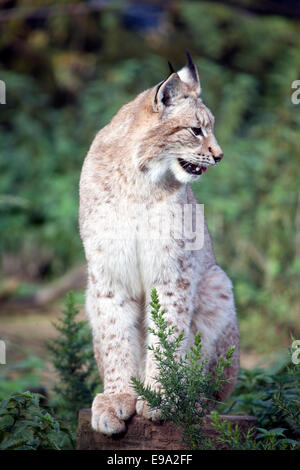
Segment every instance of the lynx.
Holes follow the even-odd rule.
[[[214,167],[224,156],[214,134],[214,117],[199,97],[201,89],[197,68],[188,53],[188,63],[176,73],[172,68],[170,75],[162,82],[138,95],[134,100],[123,106],[110,122],[96,136],[84,161],[80,182],[79,225],[87,262],[88,276],[85,308],[92,329],[94,353],[105,390],[94,398],[92,406],[92,428],[109,436],[125,431],[125,422],[135,413],[152,420],[159,420],[159,413],[148,408],[146,403],[137,399],[131,383],[131,376],[142,378],[150,388],[160,387],[155,378],[157,370],[152,351],[145,346],[154,344],[155,338],[148,330],[152,325],[149,303],[152,287],[156,288],[167,322],[176,326],[175,333],[183,332],[182,355],[190,347],[197,331],[201,334],[204,356],[212,370],[217,361],[232,345],[236,346],[231,365],[227,372],[228,381],[218,396],[222,400],[229,396],[235,385],[239,364],[239,333],[231,282],[223,270],[217,265],[205,219],[203,218],[203,244],[196,249],[188,245],[188,236],[178,238],[172,229],[169,237],[160,237],[159,228],[156,237],[145,236],[144,218],[160,211],[174,218],[176,210],[185,206],[196,207],[197,202],[188,183],[198,180],[210,167]]]

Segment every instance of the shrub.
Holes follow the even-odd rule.
[[[225,380],[223,379],[224,369],[230,365],[230,358],[234,350],[234,346],[226,353],[225,358],[220,357],[213,377],[206,369],[207,361],[201,360],[201,340],[198,332],[195,337],[194,346],[181,358],[178,353],[183,336],[174,337],[174,327],[168,326],[155,289],[152,290],[152,317],[155,327],[148,330],[158,338],[158,345],[148,347],[154,354],[158,371],[156,381],[162,385],[158,390],[152,390],[137,378],[132,378],[133,385],[140,399],[144,399],[151,409],[160,411],[162,420],[170,420],[181,429],[183,442],[193,449],[211,448],[212,442],[203,436],[203,418],[210,412],[211,423],[218,433],[216,440],[234,450],[274,450],[299,449],[300,423],[300,376],[300,366],[296,364],[286,366],[272,375],[263,370],[241,370],[237,386],[232,398],[225,404],[218,403],[214,398]],[[215,404],[224,413],[235,412],[253,415],[258,419],[258,427],[250,429],[245,436],[241,434],[238,427],[225,420],[221,420],[218,411],[210,411]]]
[[[158,345],[147,347],[153,352],[158,370],[157,382],[161,384],[161,390],[152,390],[143,384],[139,379],[132,377],[133,385],[140,398],[144,399],[152,409],[160,410],[162,419],[171,421],[181,429],[183,442],[192,449],[207,448],[211,443],[204,439],[202,431],[203,418],[216,403],[215,397],[224,382],[229,379],[223,379],[224,369],[230,365],[230,358],[234,350],[234,346],[227,352],[224,358],[220,358],[217,364],[215,372],[215,379],[206,369],[207,361],[201,359],[201,340],[199,332],[195,335],[194,346],[181,358],[178,353],[183,337],[180,333],[178,337],[174,336],[174,327],[169,327],[167,322],[164,318],[164,310],[160,310],[161,306],[155,288],[151,295],[152,317],[155,327],[148,330],[158,338]]]
[[[238,382],[235,390],[229,402],[222,410],[224,413],[235,412],[254,415],[258,420],[261,427],[285,427],[292,433],[300,436],[300,403],[299,399],[300,395],[300,366],[292,363],[283,367],[275,373],[268,373],[268,371],[261,369],[257,369],[249,370],[241,369]]]
[[[22,393],[14,393],[0,403],[0,450],[37,450],[48,449],[59,450],[66,446],[74,447],[74,442],[71,434],[68,428],[59,423],[50,413],[46,408],[41,406],[39,402],[41,395],[28,392]]]
[[[52,361],[58,373],[60,381],[54,388],[57,397],[55,397],[58,414],[68,421],[74,430],[77,423],[77,413],[82,408],[90,406],[97,387],[100,387],[99,377],[93,355],[91,334],[86,321],[77,321],[78,309],[75,305],[73,293],[69,293],[66,300],[66,306],[59,321],[55,326],[60,335],[56,338],[49,342],[47,346],[52,356]]]
[[[217,430],[218,434],[216,438],[217,441],[227,446],[232,450],[300,450],[300,445],[296,440],[287,438],[285,434],[286,429],[277,427],[279,428],[266,429],[258,427],[249,429],[246,434],[242,436],[237,425],[234,428],[231,422],[225,420],[221,420],[219,415],[215,410],[211,414],[211,425]]]
[[[282,366],[272,373],[262,369],[257,369],[249,370],[241,369],[238,382],[235,391],[227,404],[221,408],[224,413],[231,412],[254,415],[258,420],[258,424],[256,442],[252,439],[246,444],[250,447],[266,450],[283,449],[299,449],[300,427],[300,364],[295,364],[291,361],[292,349],[289,353],[290,363],[282,363]],[[227,428],[227,437],[233,445],[238,447],[241,443],[236,440],[232,429]],[[220,424],[217,419],[214,420],[216,428],[221,431]]]

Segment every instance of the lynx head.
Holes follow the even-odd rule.
[[[144,134],[143,143],[140,147],[138,162],[140,170],[146,173],[154,183],[170,178],[180,183],[186,183],[195,181],[211,166],[215,166],[223,157],[222,151],[214,135],[214,118],[212,114],[199,97],[201,90],[198,71],[187,51],[188,60],[187,65],[176,73],[170,64],[171,72],[169,77],[150,90],[147,95],[148,105],[148,115],[145,121],[150,125]]]

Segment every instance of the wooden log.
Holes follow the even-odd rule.
[[[172,422],[153,422],[135,414],[127,423],[127,427],[126,432],[121,435],[109,437],[97,432],[93,431],[90,424],[91,420],[91,409],[82,409],[79,413],[79,417],[77,433],[77,450],[189,450],[181,443],[181,433]],[[245,434],[249,428],[257,426],[257,419],[251,416],[233,415],[221,415],[221,420],[226,420],[231,422],[233,426],[238,425],[241,434]],[[216,442],[217,433],[209,422],[209,418],[206,418],[204,428],[205,437],[213,439],[215,449],[226,449],[226,446]]]

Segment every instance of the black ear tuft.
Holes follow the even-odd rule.
[[[198,81],[198,79],[197,70],[195,65],[192,59],[190,52],[186,48],[186,53],[188,61],[187,67],[188,67],[194,80],[197,81]]]
[[[192,61],[191,55],[188,49],[186,49],[186,53],[188,60],[188,64],[193,64],[193,59]]]
[[[170,73],[176,73],[170,61],[168,61],[169,69],[170,69]]]
[[[156,91],[154,98],[154,103],[157,104],[158,102],[158,95],[160,91],[161,86],[164,84],[166,80],[161,81],[157,86]]]

